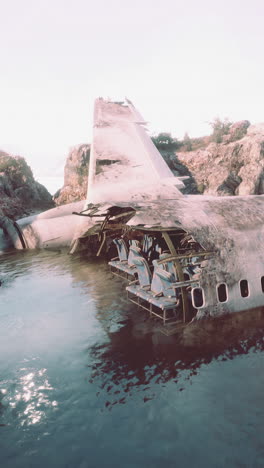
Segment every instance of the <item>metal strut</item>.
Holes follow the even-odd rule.
[[[165,241],[166,242],[171,254],[174,258],[173,257],[173,262],[175,266],[178,277],[180,282],[184,282],[184,275],[181,264],[180,263],[177,259],[177,253],[172,241],[168,233],[169,232],[163,232],[162,235]],[[186,320],[188,312],[188,299],[186,289],[186,287],[181,287],[182,298],[183,316],[183,322],[186,323]]]

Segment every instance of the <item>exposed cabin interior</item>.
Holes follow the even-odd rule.
[[[97,229],[91,233],[84,240],[87,247],[87,240],[91,251],[98,256],[105,254],[110,259],[109,264],[112,273],[124,279],[128,283],[125,287],[127,298],[141,309],[147,311],[152,318],[160,319],[164,325],[169,324],[182,324],[190,322],[196,315],[197,311],[204,303],[204,293],[199,283],[199,279],[202,262],[213,254],[207,251],[188,233],[182,229],[167,228],[161,227],[149,228],[143,225],[129,226],[129,221],[135,214],[135,209],[127,207],[116,207],[112,206],[106,210],[98,210],[95,206],[82,215],[98,219]]]

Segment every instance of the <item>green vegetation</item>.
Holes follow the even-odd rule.
[[[159,134],[152,137],[153,142],[159,151],[163,151],[174,152],[178,150],[185,152],[194,151],[207,147],[210,142],[210,137],[190,138],[188,133],[186,131],[183,140],[178,140],[177,138],[173,138],[170,133],[163,133],[159,133]]]
[[[18,166],[17,161],[12,158],[8,157],[1,157],[0,160],[0,172],[8,172],[14,168],[17,168]]]
[[[162,132],[152,137],[152,141],[160,152],[166,151],[169,153],[173,153],[178,150],[183,152],[196,151],[200,149],[205,149],[211,142],[222,143],[226,134],[229,137],[224,140],[227,142],[231,142],[236,141],[244,137],[250,124],[248,120],[240,121],[233,125],[233,123],[226,117],[223,121],[217,116],[213,121],[209,123],[212,128],[212,133],[210,136],[206,136],[195,138],[190,138],[189,134],[186,131],[182,140],[172,137],[170,133]]]
[[[4,173],[8,178],[13,188],[21,187],[25,183],[33,179],[33,175],[31,170],[24,158],[20,157],[14,157],[6,154],[1,153],[0,156],[0,173]]]
[[[182,146],[182,143],[177,140],[177,139],[172,137],[170,133],[163,132],[156,135],[151,138],[153,142],[159,151],[160,150],[174,151],[178,149]]]
[[[211,140],[217,143],[221,143],[223,140],[223,136],[228,134],[232,123],[226,117],[223,121],[218,117],[216,117],[210,124],[213,130],[213,132],[211,136]]]

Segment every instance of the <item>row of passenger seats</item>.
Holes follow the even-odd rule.
[[[113,258],[109,263],[112,273],[118,276],[129,279],[133,277],[136,272],[136,268],[135,266],[134,259],[142,254],[141,250],[138,246],[138,241],[132,241],[129,251],[124,239],[114,239],[113,241],[116,246],[118,254],[118,257]]]
[[[129,300],[135,303],[142,308],[148,310],[152,316],[152,314],[162,319],[164,324],[169,320],[176,319],[177,315],[177,309],[180,314],[180,302],[179,295],[174,287],[176,279],[175,274],[166,270],[161,266],[159,265],[157,260],[153,260],[153,274],[151,273],[150,268],[146,260],[142,257],[136,257],[134,261],[138,277],[138,279],[133,283],[126,287],[127,294]]]
[[[178,282],[174,262],[169,260],[170,256],[166,253],[160,254],[158,259],[153,260],[150,267],[136,241],[132,241],[129,251],[125,242],[123,239],[115,239],[114,242],[117,248],[118,256],[110,261],[109,264],[113,273],[124,278],[133,280],[126,288],[129,300],[135,303],[142,308],[148,310],[150,315],[154,315],[162,319],[164,324],[168,321],[179,320],[182,312],[181,296],[180,291],[182,287],[188,285],[191,281]]]

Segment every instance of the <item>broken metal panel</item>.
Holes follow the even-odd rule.
[[[181,200],[177,200],[147,204],[137,207],[136,215],[128,222],[129,226],[137,227],[146,225],[153,228],[160,226],[177,229],[181,228],[191,234],[204,249],[218,251],[221,265],[227,273],[234,274],[234,269],[239,265],[238,271],[242,270],[243,264],[248,264],[247,257],[253,249],[253,257],[256,257],[256,249],[258,249],[260,257],[264,260],[264,196],[236,198],[232,197],[231,201],[229,197],[209,198],[200,196],[188,196]],[[232,210],[228,209],[231,202]],[[228,268],[224,267],[228,263]]]
[[[144,202],[116,203],[115,207],[135,209],[135,214],[126,224],[131,228],[160,230],[181,229],[189,234],[206,250],[217,251],[217,262],[210,260],[210,271],[215,273],[217,280],[230,284],[239,281],[241,274],[246,272],[250,265],[254,265],[254,267],[262,277],[263,273],[262,266],[264,262],[264,196],[238,197],[223,197],[185,196],[180,199],[151,202]],[[98,211],[104,213],[109,209],[111,205],[102,205]]]
[[[136,203],[130,203],[130,207],[137,209],[138,220],[135,216],[130,224],[132,225],[140,224],[165,225],[169,227],[177,227],[179,223],[186,229],[199,229],[208,226],[217,230],[222,228],[226,230],[230,229],[239,230],[245,230],[256,226],[262,226],[264,218],[263,210],[264,202],[264,196],[232,197],[210,197],[202,195],[188,195],[178,199],[147,201],[140,201]],[[144,218],[146,215],[150,218],[146,223]],[[123,204],[116,203],[116,205],[123,206]],[[139,221],[141,217],[144,221]]]
[[[198,311],[197,318],[203,318],[207,316],[216,316],[237,311],[245,310],[249,308],[262,306],[264,300],[261,282],[264,272],[264,196],[236,197],[221,197],[187,196],[180,199],[163,201],[130,203],[130,207],[136,210],[135,216],[130,219],[127,224],[130,228],[152,232],[178,230],[183,231],[200,245],[207,257],[201,261],[201,270],[199,276],[199,283],[205,293],[205,305]],[[223,282],[228,285],[228,299],[224,304],[217,300],[216,285]],[[241,279],[247,279],[249,283],[250,293],[248,297],[242,298],[239,291],[239,283]],[[214,256],[207,254],[213,252]]]

